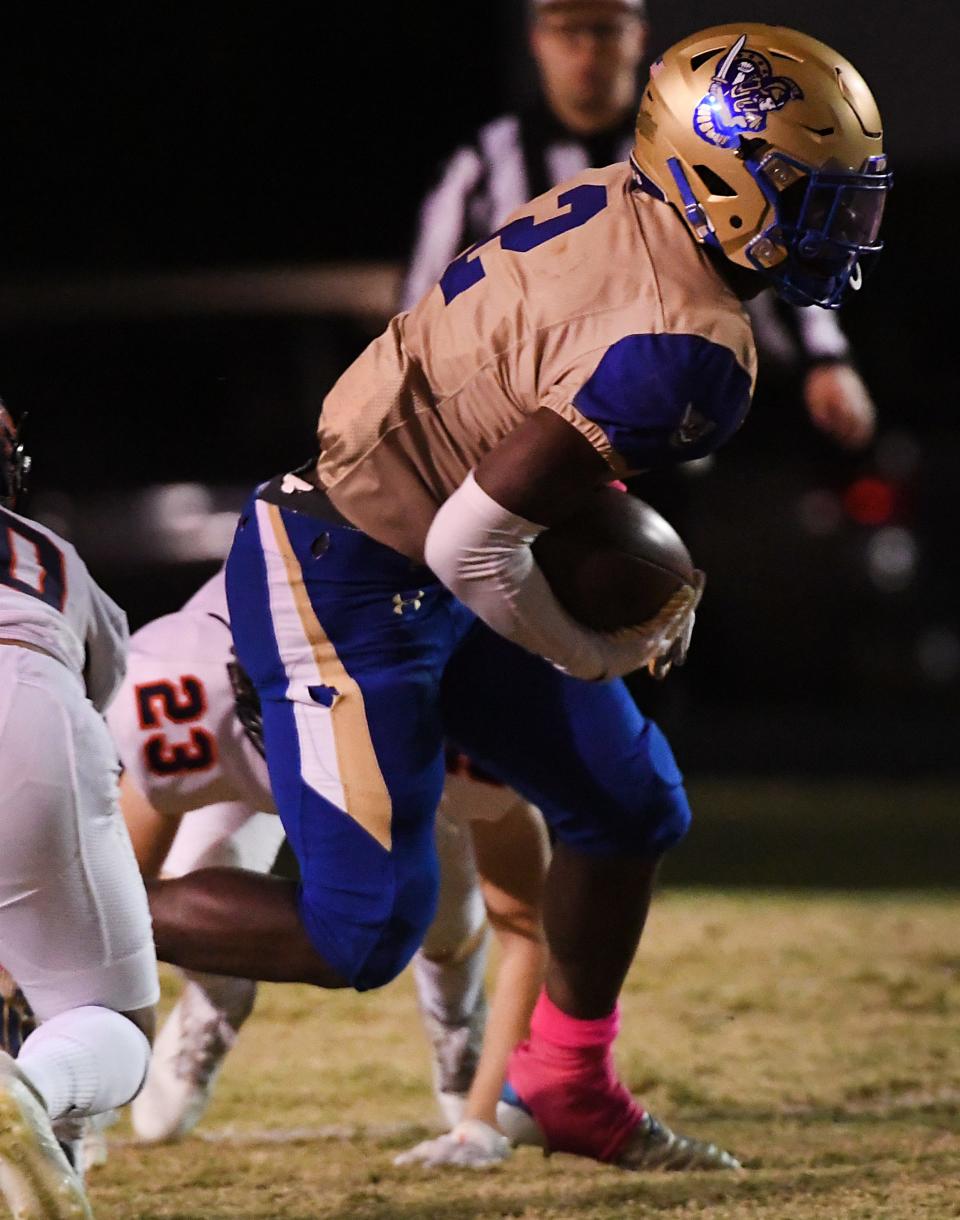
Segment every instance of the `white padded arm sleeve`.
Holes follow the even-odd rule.
[[[426,561],[442,582],[492,629],[530,651],[539,654],[570,675],[589,680],[600,680],[628,673],[650,662],[664,646],[659,631],[654,638],[643,628],[606,635],[581,626],[560,606],[532,555],[531,544],[546,527],[527,521],[501,506],[476,483],[472,473],[439,510],[429,530],[425,546]]]

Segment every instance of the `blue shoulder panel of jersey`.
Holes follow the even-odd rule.
[[[739,428],[749,408],[751,380],[730,349],[695,334],[638,334],[625,337],[609,347],[593,374],[574,397],[573,403],[586,417],[599,424],[618,453],[636,470],[644,470],[703,457],[721,445]]]

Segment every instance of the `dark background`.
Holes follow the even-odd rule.
[[[150,273],[309,265],[346,260],[397,261],[404,256],[420,197],[440,159],[474,126],[511,105],[530,87],[520,0],[344,7],[301,4],[168,5],[118,14],[8,5],[0,48],[0,268],[0,390],[15,412],[30,410],[37,512],[70,534],[137,624],[176,607],[214,565],[212,554],[168,545],[153,486],[173,484],[176,506],[230,513],[248,485],[305,457],[324,390],[370,337],[370,327],[317,301],[298,314],[191,309],[189,300],[150,315],[92,308],[69,287]],[[960,34],[958,5],[753,3],[748,14],[712,0],[652,5],[653,51],[701,26],[742,16],[801,25],[849,55],[869,79],[885,116],[896,180],[885,226],[886,249],[874,278],[843,316],[882,416],[879,443],[864,455],[845,456],[813,433],[791,388],[761,383],[754,416],[707,473],[639,485],[679,526],[711,579],[689,668],[661,690],[638,690],[671,730],[683,759],[697,770],[926,775],[956,771],[955,710],[960,683],[954,493],[960,467],[954,361],[959,266],[953,214],[960,191],[960,154],[952,50]],[[33,290],[64,288],[57,309],[27,307]]]

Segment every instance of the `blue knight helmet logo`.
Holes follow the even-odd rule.
[[[694,115],[694,127],[698,135],[707,142],[721,148],[736,148],[742,136],[765,130],[768,114],[781,109],[791,100],[802,100],[804,95],[799,85],[788,77],[774,75],[769,61],[761,54],[745,47],[746,34],[740,36],[722,58],[713,77],[709,91],[697,106]]]

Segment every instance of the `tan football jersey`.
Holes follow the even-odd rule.
[[[636,189],[628,164],[586,172],[526,204],[501,230],[452,262],[439,282],[414,309],[398,315],[337,382],[325,400],[319,425],[319,480],[342,515],[371,536],[416,560],[422,559],[424,539],[435,512],[485,453],[538,409],[551,408],[582,432],[619,475],[703,456],[732,435],[746,414],[755,376],[755,354],[748,316],[669,206]]]

